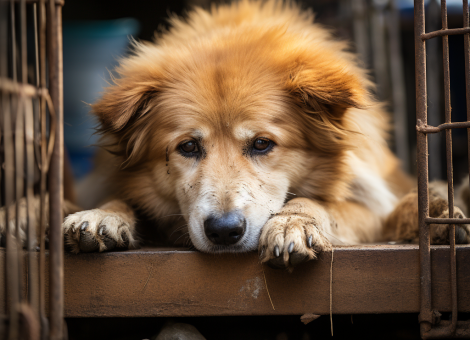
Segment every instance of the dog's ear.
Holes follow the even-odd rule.
[[[287,82],[288,90],[299,104],[305,107],[310,113],[319,114],[335,120],[340,120],[345,112],[348,108],[365,108],[367,105],[367,80],[355,72],[346,68],[341,68],[341,64],[326,61],[320,64],[301,63],[290,72]]]
[[[101,124],[101,129],[110,132],[115,133],[120,131],[131,121],[140,117],[145,114],[148,109],[148,104],[150,100],[155,97],[158,92],[158,81],[154,79],[148,79],[136,81],[133,77],[124,77],[117,79],[113,79],[114,84],[106,88],[100,99],[96,103],[91,106],[93,112],[98,118]]]

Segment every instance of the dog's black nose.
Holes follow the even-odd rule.
[[[231,245],[237,243],[241,239],[245,232],[246,226],[246,222],[244,217],[240,211],[234,211],[223,214],[221,217],[216,217],[212,216],[205,220],[204,225],[204,229],[207,236],[214,244],[219,245]]]

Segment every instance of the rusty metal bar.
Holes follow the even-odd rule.
[[[425,222],[428,224],[470,224],[470,218],[461,219],[453,218],[433,218],[429,217],[425,219]]]
[[[37,275],[36,271],[35,260],[32,253],[35,249],[35,220],[30,212],[34,211],[34,171],[35,165],[34,161],[33,144],[34,140],[32,103],[31,98],[27,98],[22,95],[23,123],[24,129],[23,134],[24,138],[23,142],[24,146],[23,152],[25,152],[23,160],[26,160],[26,170],[24,171],[24,166],[19,168],[23,178],[22,184],[26,185],[26,215],[27,213],[26,237],[28,253],[27,263],[28,271],[28,280],[27,284],[28,290],[28,302],[30,307],[27,312],[37,321]],[[27,57],[27,25],[26,2],[22,0],[20,4],[21,18],[21,36],[22,84],[28,84]],[[23,191],[20,196],[24,196]]]
[[[470,110],[469,43],[468,0],[464,0],[463,6],[464,18],[464,28],[454,29],[448,29],[447,18],[447,5],[445,0],[441,0],[441,10],[442,30],[428,33],[424,33],[424,0],[415,0],[415,45],[416,67],[417,128],[418,142],[418,201],[419,211],[421,268],[420,272],[421,282],[421,309],[420,313],[421,335],[424,339],[448,337],[456,338],[470,337],[470,322],[458,322],[458,305],[457,290],[458,281],[456,248],[455,243],[455,224],[470,223],[470,218],[460,219],[453,218],[454,214],[454,199],[452,153],[452,128],[470,128]],[[429,243],[429,226],[431,224],[449,224],[450,254],[450,272],[452,321],[440,321],[437,313],[432,310],[431,281]],[[427,142],[426,138],[428,133],[435,133],[443,130],[446,130],[446,158],[448,189],[449,218],[429,218],[428,193]],[[427,115],[425,103],[426,91],[425,84],[426,74],[422,66],[426,61],[424,40],[442,35],[443,49],[444,89],[445,107],[445,123],[435,127],[427,125]],[[467,91],[467,122],[452,123],[451,114],[451,106],[448,35],[465,34],[465,67]],[[469,148],[470,146],[470,133],[469,135]]]
[[[28,302],[31,307],[31,311],[35,319],[38,320],[39,313],[38,308],[38,267],[37,258],[35,255],[37,242],[36,237],[36,220],[31,213],[28,213],[27,227],[28,273]],[[35,167],[34,150],[34,121],[32,101],[30,98],[29,100],[25,101],[25,133],[26,155],[26,188],[27,210],[29,212],[34,211],[34,171]]]
[[[423,338],[428,339],[439,339],[452,337],[453,338],[459,338],[468,339],[470,336],[470,321],[456,321],[456,329],[452,336],[449,335],[449,330],[452,325],[452,321],[442,320],[439,325],[434,327],[431,332],[425,334]]]
[[[39,245],[40,249],[39,258],[39,314],[41,326],[41,338],[45,340],[48,335],[49,324],[46,315],[45,287],[46,277],[45,241],[46,229],[47,208],[46,193],[46,178],[48,169],[46,144],[47,142],[46,131],[47,127],[46,114],[46,102],[44,98],[40,98],[40,119],[41,153],[40,170],[41,174],[40,185],[40,234]],[[40,66],[39,71],[41,88],[46,88],[46,13],[45,0],[41,0],[39,4],[39,25],[38,29],[39,33],[39,62]]]
[[[47,96],[49,92],[47,88],[37,88],[33,85],[27,84],[16,83],[6,78],[0,78],[0,91],[23,96],[36,97]]]
[[[62,67],[62,54],[61,5],[57,6],[51,1],[48,7],[48,44],[49,70],[50,90],[53,103],[56,113],[57,123],[55,132],[56,138],[52,155],[49,174],[49,219],[50,223],[49,236],[50,241],[49,246],[50,267],[49,275],[50,279],[49,298],[50,322],[50,340],[59,340],[63,338],[64,334],[63,319],[64,315],[63,311],[64,307],[63,274],[63,240],[61,227],[63,218],[62,208],[63,200],[63,114]]]
[[[421,295],[419,320],[422,334],[430,330],[433,322],[433,316],[431,302],[431,283],[430,240],[430,234],[427,226],[425,220],[429,215],[428,178],[428,142],[426,133],[417,131],[417,153],[418,187],[419,225],[419,236],[420,261]],[[418,126],[427,125],[427,104],[426,81],[426,59],[425,42],[420,38],[425,32],[424,0],[414,0],[414,23],[415,45],[415,66],[416,88],[416,113]]]
[[[458,312],[457,307],[456,257],[455,254],[455,224],[450,224],[449,227],[450,253],[452,295],[452,322],[449,331],[450,335],[454,334],[456,329]],[[448,35],[442,36],[443,46],[443,59],[444,81],[445,118],[445,123],[451,123],[451,105],[450,82],[449,59],[449,52]],[[454,199],[453,176],[452,151],[452,129],[446,129],[446,163],[447,169],[449,217],[453,219],[454,213]],[[442,29],[444,30],[448,29],[447,16],[447,7],[446,0],[441,0],[441,9]]]
[[[6,235],[7,257],[6,261],[7,267],[7,293],[9,297],[9,320],[10,322],[8,336],[10,340],[18,339],[19,333],[19,318],[18,309],[20,301],[19,274],[20,276],[18,252],[18,244],[14,234],[16,230],[10,227],[9,221],[10,219],[10,209],[8,208],[5,215],[7,228]],[[15,194],[15,168],[16,162],[14,150],[13,122],[14,100],[15,96],[9,96],[5,98],[4,125],[5,175],[5,196],[8,196],[5,201],[7,207],[13,206]],[[10,1],[10,29],[12,68],[12,78],[15,83],[17,80],[16,49],[15,18],[15,10],[14,3]]]
[[[466,94],[467,116],[467,121],[470,121],[470,59],[470,34],[464,34],[464,46],[465,68],[465,72]],[[463,26],[470,29],[470,16],[469,11],[468,0],[463,0]],[[468,145],[467,143],[468,151],[468,173],[470,178],[470,125],[467,129],[467,137]],[[470,186],[470,180],[469,183]]]
[[[426,33],[421,34],[420,37],[423,40],[427,40],[435,37],[453,35],[457,35],[470,33],[470,28],[456,28],[454,29],[444,29],[437,31]]]
[[[418,132],[425,133],[437,133],[447,129],[462,128],[470,128],[470,121],[466,121],[468,122],[457,122],[440,124],[439,126],[435,127],[423,124],[418,124],[416,128]]]

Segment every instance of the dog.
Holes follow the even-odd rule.
[[[138,245],[137,221],[148,220],[154,229],[186,237],[198,251],[214,253],[259,251],[261,260],[275,267],[291,269],[301,262],[313,259],[333,246],[399,240],[416,241],[418,236],[417,196],[412,178],[403,172],[397,159],[387,146],[391,125],[383,104],[374,99],[373,83],[345,42],[335,39],[331,32],[314,22],[314,15],[289,2],[244,0],[212,7],[209,11],[197,7],[184,18],[170,18],[171,28],[157,36],[154,42],[134,42],[132,55],[121,60],[111,84],[90,108],[99,121],[103,149],[95,172],[85,180],[81,205],[90,209],[85,211],[66,203],[63,227],[66,243],[74,253],[133,248]],[[431,215],[449,217],[447,202],[439,184],[431,187]],[[433,243],[448,243],[447,226],[433,226]],[[458,227],[458,243],[470,243],[470,227],[463,225]],[[464,217],[468,210],[468,200],[455,209],[454,217]]]

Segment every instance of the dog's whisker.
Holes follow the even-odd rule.
[[[173,231],[168,238],[170,239],[174,233],[178,232],[188,227],[188,224],[186,224],[184,225],[179,227],[174,230]]]
[[[174,242],[175,245],[179,239],[184,236],[188,236],[189,234],[189,232],[187,232],[183,234],[178,237]]]

